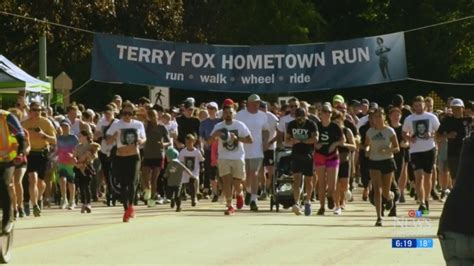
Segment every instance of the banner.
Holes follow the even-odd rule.
[[[233,46],[175,43],[102,34],[95,34],[93,51],[91,79],[96,81],[160,86],[195,90],[258,93],[291,92],[309,91],[360,86],[407,79],[404,33],[400,32],[391,34],[334,42],[294,45],[248,46]]]

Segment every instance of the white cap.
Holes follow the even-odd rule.
[[[456,98],[452,100],[451,103],[451,107],[464,107],[464,104],[462,100],[458,98]]]
[[[216,109],[217,111],[218,109],[218,104],[215,102],[211,102],[207,104],[207,107],[211,107]]]

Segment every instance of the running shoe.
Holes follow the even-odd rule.
[[[258,207],[255,201],[251,201],[250,204],[250,210],[256,212],[258,211]]]
[[[325,211],[325,209],[324,208],[320,208],[317,213],[317,215],[324,215]]]
[[[68,203],[67,199],[63,199],[65,198],[61,199],[61,204],[60,208],[64,210],[67,208],[68,204]]]
[[[151,191],[150,189],[146,189],[145,188],[143,197],[145,201],[149,201],[151,197]]]
[[[399,199],[399,203],[405,203],[406,201],[404,195],[405,194],[401,194]]]
[[[265,192],[261,192],[263,193],[259,196],[258,200],[263,201],[268,200],[268,197],[266,193]]]
[[[332,197],[327,197],[328,203],[328,209],[332,210],[333,208],[334,210],[335,203],[334,205],[334,201]]]
[[[224,214],[227,215],[233,215],[235,214],[235,210],[233,206],[228,206],[228,207]]]
[[[41,216],[41,210],[39,206],[37,205],[36,204],[33,208],[33,213],[35,217],[37,217]]]
[[[375,226],[382,226],[382,218],[378,218],[375,224]]]
[[[177,212],[181,212],[182,210],[180,206],[177,206],[176,211]]]
[[[18,210],[14,210],[14,216],[13,214],[14,221],[18,220],[16,219],[20,217],[19,216]]]
[[[396,205],[394,205],[392,209],[390,211],[388,215],[388,217],[395,217],[397,216],[396,209]]]
[[[26,216],[25,212],[24,212],[23,208],[18,208],[19,218],[22,218]]]
[[[418,211],[422,211],[422,212],[426,210],[426,207],[423,203],[419,205]]]
[[[92,209],[90,204],[87,204],[85,208],[85,210],[87,213],[91,213]]]
[[[84,203],[81,208],[81,213],[85,213],[86,211],[86,206]]]
[[[3,230],[3,234],[7,235],[10,234],[11,230],[12,232],[13,226],[13,221],[9,220],[3,227],[2,230]]]
[[[135,218],[136,214],[134,207],[132,204],[130,204],[127,210],[129,211],[129,215],[131,218]]]
[[[175,207],[175,200],[172,199],[170,203],[170,207],[173,208]]]
[[[337,215],[341,215],[342,213],[342,212],[341,208],[337,208],[334,210],[334,214]]]
[[[242,209],[244,204],[244,200],[242,194],[238,194],[240,195],[237,195],[236,200],[237,204],[236,202],[237,209]]]
[[[197,205],[197,200],[195,197],[193,200],[192,198],[191,206],[194,207]]]
[[[77,205],[74,203],[69,203],[68,210],[74,210],[75,209]]]
[[[25,214],[26,216],[30,216],[30,207],[29,203],[24,203],[24,208]]]
[[[251,195],[251,194],[247,192],[245,195],[245,205],[249,206],[250,205]]]
[[[436,201],[440,200],[439,196],[438,195],[433,188],[431,191],[431,198],[432,196],[433,200],[438,200]]]
[[[292,208],[292,211],[297,215],[301,215],[301,210],[299,205],[298,204],[294,204]]]
[[[129,214],[128,210],[126,211],[124,211],[123,218],[123,222],[129,222],[130,217]]]
[[[306,204],[305,202],[304,208],[304,212],[305,216],[310,216],[312,213],[312,208],[311,203],[307,202]]]
[[[350,190],[346,190],[348,191],[345,191],[344,196],[345,194],[345,199],[350,202],[353,201],[352,194]]]
[[[216,195],[214,195],[212,199],[212,202],[218,202],[218,196]]]
[[[389,194],[389,199],[387,199],[383,198],[383,201],[385,201],[385,209],[387,210],[391,210],[394,205],[393,197],[394,195],[392,191],[390,191]]]

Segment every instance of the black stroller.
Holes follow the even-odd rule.
[[[291,150],[280,150],[276,152],[275,157],[276,167],[274,177],[272,180],[272,194],[270,200],[270,209],[272,212],[275,205],[276,212],[278,212],[281,204],[286,210],[295,204],[293,194],[293,181],[291,169]]]

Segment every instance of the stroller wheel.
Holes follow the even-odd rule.
[[[275,204],[276,210],[276,212],[279,212],[279,203],[276,202]]]

